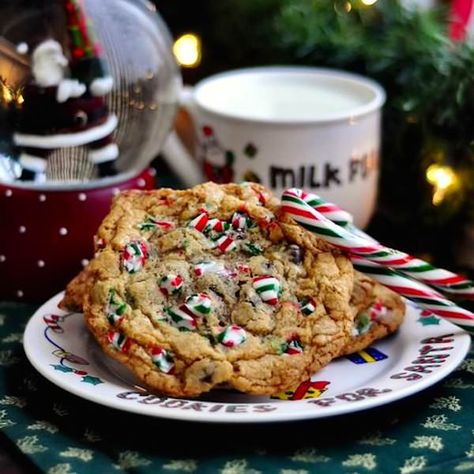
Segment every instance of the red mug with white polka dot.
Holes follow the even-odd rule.
[[[93,254],[93,235],[110,208],[111,201],[114,195],[123,190],[130,189],[151,189],[155,187],[154,170],[150,168],[133,177],[108,185],[89,187],[84,185],[27,187],[20,184],[10,184],[0,183],[0,300],[13,301],[42,302],[65,288],[65,285],[86,265]]]

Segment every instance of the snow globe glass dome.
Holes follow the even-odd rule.
[[[18,180],[26,182],[57,182],[86,181],[106,178],[119,180],[143,169],[159,152],[172,124],[176,110],[181,81],[179,70],[172,53],[172,44],[169,32],[153,4],[140,0],[13,0],[0,2],[0,153],[2,157],[0,168],[0,181]]]

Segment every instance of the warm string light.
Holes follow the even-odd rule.
[[[177,61],[181,66],[191,68],[197,67],[201,62],[201,50],[202,52],[201,39],[196,34],[190,33],[186,33],[179,37],[174,43],[173,48],[173,52]]]
[[[334,10],[340,14],[347,13],[351,12],[353,8],[358,9],[363,9],[374,6],[377,2],[377,0],[336,0],[334,3]]]
[[[334,3],[334,9],[338,14],[343,13],[349,13],[352,9],[352,5],[349,0],[345,0],[341,1],[339,0]]]
[[[433,164],[427,168],[426,175],[427,180],[433,187],[432,203],[436,206],[442,203],[449,191],[458,185],[458,178],[454,171],[451,167]]]

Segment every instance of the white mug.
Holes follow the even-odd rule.
[[[268,187],[278,196],[286,188],[297,187],[316,194],[351,213],[357,226],[364,228],[373,214],[377,195],[381,125],[381,111],[386,97],[382,87],[368,78],[337,70],[294,66],[266,66],[230,71],[211,76],[184,90],[182,104],[192,117],[197,135],[197,145],[190,155],[175,133],[171,134],[162,153],[184,184],[189,186],[205,181],[227,182],[256,181]]]

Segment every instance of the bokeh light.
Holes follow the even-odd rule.
[[[173,52],[177,61],[181,66],[191,68],[199,66],[201,62],[201,40],[195,33],[186,33],[179,37],[174,43],[173,48]]]
[[[434,206],[441,204],[445,197],[448,191],[456,186],[458,182],[458,178],[452,168],[448,166],[444,166],[436,164],[432,164],[427,168],[426,177],[428,182],[433,185],[433,191],[432,202]]]

